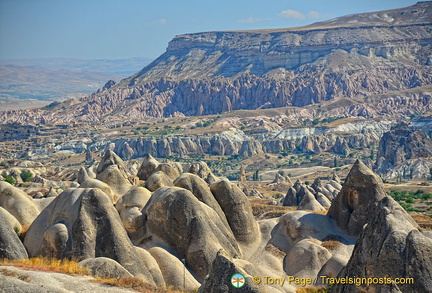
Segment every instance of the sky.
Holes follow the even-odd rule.
[[[169,41],[179,34],[208,31],[257,29],[264,28],[279,28],[306,25],[311,23],[349,14],[399,8],[415,4],[418,0],[332,0],[328,1],[318,0],[220,0],[213,1],[201,0],[0,0],[0,59],[66,58],[89,59],[118,59],[136,57],[156,58],[165,51]]]

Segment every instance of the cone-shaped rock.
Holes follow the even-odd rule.
[[[298,207],[298,210],[302,210],[321,211],[325,211],[324,207],[315,199],[315,197],[308,189],[304,188],[304,195]]]
[[[283,206],[297,206],[299,203],[297,197],[297,191],[292,187],[290,187],[285,197],[283,202]]]
[[[93,274],[91,275],[97,276],[101,278],[112,278],[117,279],[121,277],[133,277],[133,275],[117,262],[112,259],[104,257],[99,257],[93,258],[86,259],[78,263],[78,265],[87,268]]]
[[[390,197],[386,197],[368,211],[369,222],[357,241],[352,255],[345,268],[339,273],[338,277],[353,276],[360,278],[408,278],[412,278],[413,282],[409,281],[405,284],[394,285],[390,284],[384,285],[374,284],[357,286],[345,284],[335,285],[330,292],[432,292],[432,239],[425,236],[411,217],[401,206]]]
[[[45,257],[72,258],[79,260],[98,257],[107,257],[116,261],[135,276],[142,279],[150,284],[155,284],[149,271],[138,256],[133,245],[129,239],[118,214],[109,197],[99,189],[88,189],[79,188],[75,189],[67,189],[54,199],[48,207],[43,210],[30,227],[24,240],[24,244],[31,258],[40,255]]]
[[[85,168],[83,167],[81,167],[78,172],[77,181],[80,184],[87,180],[91,179],[91,178],[88,174]]]
[[[350,235],[357,236],[361,233],[363,227],[367,222],[370,217],[370,210],[382,199],[386,196],[383,186],[382,180],[359,160],[357,160],[354,164],[349,173],[341,190],[333,202],[329,210],[328,215],[338,223],[336,224]]]
[[[104,156],[98,166],[96,170],[97,175],[101,174],[105,169],[112,165],[117,165],[120,171],[126,175],[128,174],[128,172],[125,164],[123,160],[116,154],[112,151],[111,150],[107,150]]]
[[[160,187],[152,196],[143,211],[147,216],[146,222],[147,234],[147,239],[155,238],[163,241],[166,245],[174,250],[178,256],[185,259],[187,264],[198,278],[202,280],[209,271],[212,263],[219,249],[223,248],[232,256],[240,254],[239,248],[231,231],[222,222],[214,210],[202,203],[189,191],[183,188],[171,187]]]
[[[160,164],[152,155],[148,154],[144,157],[144,159],[138,171],[137,177],[138,176],[140,180],[146,180],[154,173],[156,169],[159,165]]]

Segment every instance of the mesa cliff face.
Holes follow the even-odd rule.
[[[240,109],[253,109],[289,106],[303,106],[342,97],[370,96],[414,88],[432,84],[432,75],[430,53],[432,46],[432,6],[431,2],[423,2],[406,8],[347,16],[303,27],[294,28],[245,31],[210,32],[179,35],[170,42],[166,52],[136,74],[107,89],[80,100],[71,101],[44,112],[31,112],[28,119],[44,120],[48,122],[79,120],[88,121],[103,121],[121,119],[139,119],[150,116],[163,117],[182,115],[205,115]],[[386,107],[378,102],[370,106],[378,112]],[[20,115],[14,111],[5,117]],[[425,98],[430,105],[430,95]]]

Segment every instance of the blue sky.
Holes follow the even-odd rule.
[[[288,27],[304,25],[348,14],[398,8],[414,4],[418,1],[400,0],[337,0],[333,1],[311,0],[288,1],[284,0],[220,0],[216,1],[194,0],[0,0],[0,59],[41,58],[63,57],[89,59],[116,59],[134,57],[143,57],[156,58],[164,52],[169,41],[176,35],[185,33],[220,30],[235,30]]]

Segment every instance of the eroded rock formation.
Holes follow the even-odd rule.
[[[375,166],[375,170],[387,178],[401,178],[405,179],[422,178],[428,178],[430,175],[430,168],[432,168],[432,140],[421,130],[416,130],[410,129],[406,123],[400,123],[392,127],[390,131],[384,133],[380,141]]]

